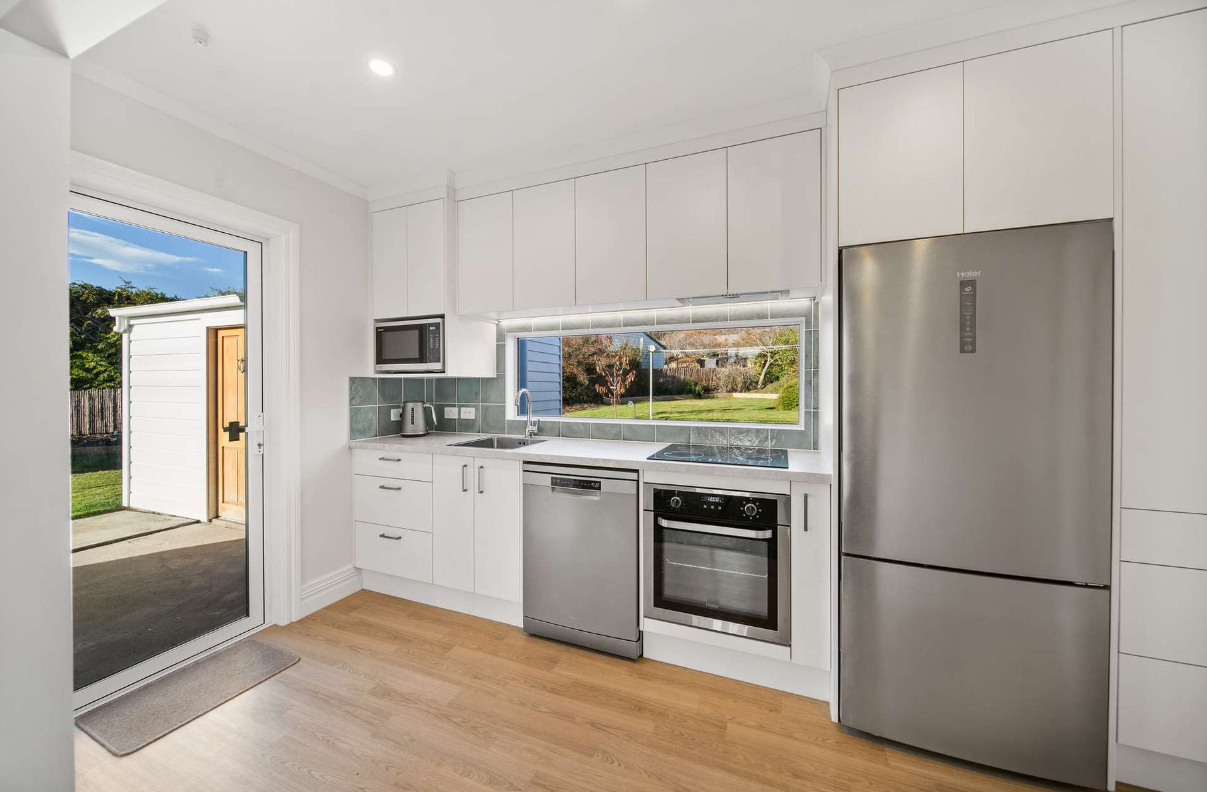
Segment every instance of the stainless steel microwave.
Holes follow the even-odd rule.
[[[375,372],[380,373],[440,373],[445,371],[445,340],[443,316],[398,319],[380,319],[375,321]]]

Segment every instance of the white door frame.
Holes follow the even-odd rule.
[[[293,223],[77,152],[71,152],[71,191],[258,241],[262,246],[262,316],[263,348],[274,351],[263,360],[264,443],[263,506],[263,624],[249,628],[204,651],[180,657],[169,667],[87,703],[76,700],[77,714],[172,671],[176,666],[218,649],[268,623],[286,624],[298,618],[300,611],[300,408],[299,227]]]

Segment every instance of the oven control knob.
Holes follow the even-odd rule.
[[[671,497],[669,504],[672,509],[679,509],[682,505],[682,498],[676,495]]]
[[[758,506],[754,503],[746,503],[743,508],[744,514],[749,517],[753,517],[757,515],[758,511]]]

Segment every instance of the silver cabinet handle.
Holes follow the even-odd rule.
[[[462,467],[462,485],[461,492],[468,492],[468,484],[467,477],[469,465],[465,463]]]
[[[384,533],[380,533],[379,536],[381,538],[391,540],[401,540],[401,535],[391,535]]]
[[[717,535],[754,539],[770,539],[775,532],[769,529],[765,530],[757,530],[673,520],[667,520],[658,516],[656,522],[661,527]]]
[[[379,457],[379,461],[388,462],[401,462],[401,458],[396,458],[386,457],[382,456],[384,457]]]
[[[402,488],[402,486],[379,485],[379,489],[383,490],[396,491],[400,491]]]
[[[484,494],[484,466],[478,466],[478,494]]]

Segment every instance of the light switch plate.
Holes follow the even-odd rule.
[[[457,407],[445,407],[443,411],[444,415],[442,416],[447,419],[456,419],[458,411]]]
[[[472,407],[461,407],[460,410],[460,418],[465,419],[471,419],[475,418],[476,412],[476,408]]]
[[[401,420],[402,414],[402,407],[396,408],[391,408],[390,413],[390,421],[397,421]]]

